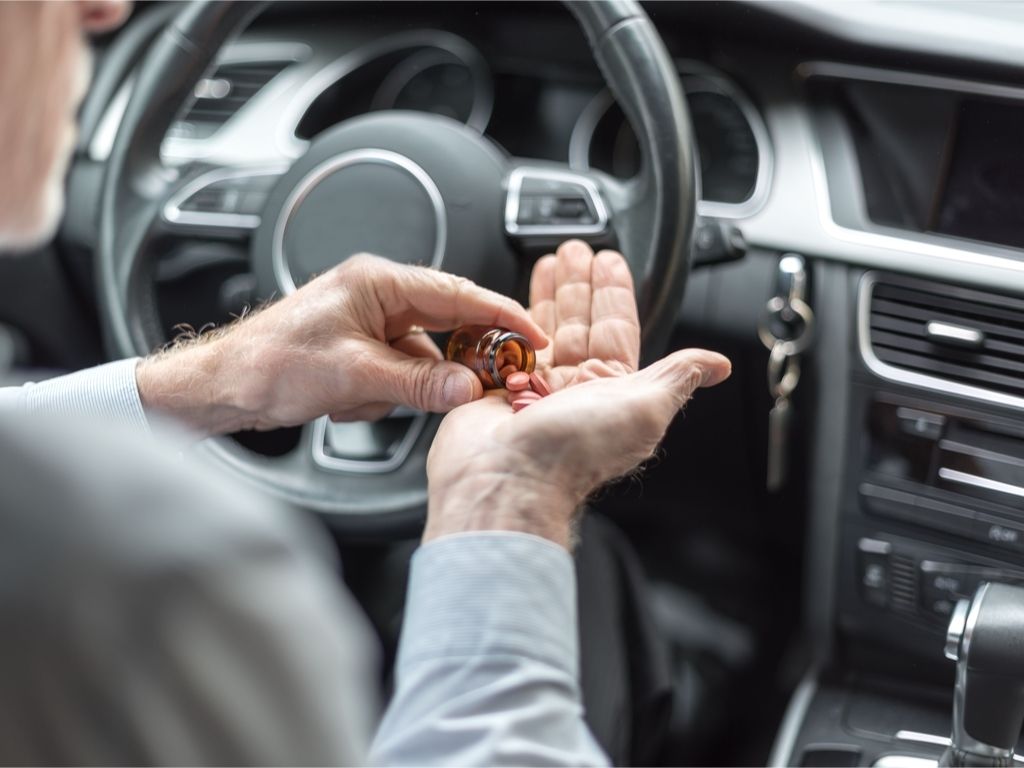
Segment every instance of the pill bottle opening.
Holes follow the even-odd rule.
[[[506,377],[518,371],[529,373],[534,370],[536,363],[535,353],[533,347],[525,337],[512,332],[504,332],[495,339],[490,349],[489,372],[496,386],[500,387],[504,386]]]
[[[504,387],[506,377],[517,371],[532,372],[536,364],[535,352],[531,343],[523,336],[507,329],[476,325],[458,327],[452,334],[445,349],[446,359],[463,364],[475,372],[485,389]]]

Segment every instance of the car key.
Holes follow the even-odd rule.
[[[780,259],[776,289],[779,293],[767,301],[759,326],[759,337],[769,351],[767,378],[769,391],[774,403],[769,413],[766,475],[766,490],[774,494],[782,489],[787,479],[789,443],[793,408],[791,398],[801,376],[800,357],[811,341],[814,318],[813,312],[805,300],[807,283],[806,267],[803,258],[795,254],[787,254]]]
[[[768,371],[769,391],[775,401],[769,414],[766,480],[766,489],[772,493],[779,491],[784,485],[788,468],[788,452],[789,434],[792,414],[791,395],[799,381],[800,375],[799,355],[786,353],[786,342],[779,341],[773,346],[769,359]]]

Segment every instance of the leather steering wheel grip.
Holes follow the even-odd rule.
[[[696,205],[697,185],[688,109],[675,66],[650,18],[635,0],[608,0],[601,2],[574,0],[566,3],[587,35],[594,57],[616,101],[624,111],[639,140],[642,151],[640,175],[622,190],[606,189],[606,194],[624,196],[612,206],[631,213],[615,223],[622,249],[633,266],[638,293],[645,363],[660,357],[669,340],[679,308],[689,270]]]
[[[645,362],[661,355],[671,334],[687,278],[695,214],[696,180],[688,112],[675,67],[652,22],[636,0],[569,0],[565,3],[583,28],[606,82],[637,134],[642,151],[641,169],[636,179],[624,184],[606,184],[604,191],[619,215],[615,223],[620,245],[633,267],[638,293]],[[154,301],[139,300],[152,290],[140,260],[119,258],[117,254],[136,253],[145,245],[146,230],[124,224],[154,217],[165,183],[158,150],[165,134],[192,89],[229,37],[243,29],[267,4],[263,2],[206,2],[188,3],[155,42],[142,65],[107,164],[100,207],[101,223],[97,277],[103,299],[101,310],[107,345],[117,355],[145,354],[162,341]]]
[[[641,310],[645,361],[660,355],[671,333],[689,270],[689,246],[694,224],[696,189],[688,113],[676,70],[656,30],[638,3],[624,0],[594,0],[590,2],[565,2],[585,32],[605,80],[636,132],[643,153],[638,177],[624,182],[596,172],[591,177],[601,187],[614,217],[613,226],[633,271]],[[267,3],[199,0],[185,5],[154,40],[136,73],[134,86],[106,166],[100,198],[96,263],[100,313],[106,346],[114,357],[145,354],[163,341],[155,300],[154,259],[145,257],[165,234],[160,231],[160,207],[179,182],[176,170],[161,165],[160,148],[165,135],[202,75],[209,71],[225,42],[243,29]],[[197,449],[225,471],[295,505],[328,514],[332,527],[374,536],[414,531],[421,522],[426,502],[426,457],[436,420],[431,420],[400,467],[381,474],[336,473],[314,467],[313,430],[307,425],[298,447],[286,457],[265,458],[228,439],[207,441]],[[500,162],[495,169],[494,199],[501,201]],[[501,219],[492,222],[499,237]]]
[[[187,4],[155,40],[141,66],[106,165],[100,202],[99,255],[96,266],[106,344],[117,357],[147,353],[162,339],[154,301],[137,301],[138,296],[152,290],[136,258],[122,259],[119,254],[135,254],[145,245],[146,229],[124,225],[154,218],[166,187],[166,170],[161,166],[160,147],[165,135],[203,73],[209,68],[226,40],[246,26],[266,4],[259,2],[196,2]]]

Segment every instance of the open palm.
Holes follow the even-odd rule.
[[[596,378],[626,375],[637,370],[640,350],[640,327],[631,272],[624,258],[618,252],[602,251],[595,255],[587,244],[573,239],[561,245],[556,254],[544,256],[535,264],[530,283],[530,314],[553,342],[538,353],[538,369],[555,390]]]
[[[432,446],[427,468],[432,507],[443,508],[439,501],[470,478],[476,478],[477,495],[467,506],[491,507],[499,487],[546,488],[545,493],[579,501],[600,484],[629,470],[652,453],[673,417],[698,387],[715,385],[729,375],[729,361],[717,353],[695,349],[679,351],[639,371],[640,329],[630,270],[621,254],[605,250],[595,256],[588,245],[572,240],[538,262],[532,275],[530,313],[553,342],[538,354],[538,369],[551,385],[554,393],[514,414],[503,390],[491,390],[485,397],[452,410],[444,419]],[[427,539],[444,528],[428,517]]]

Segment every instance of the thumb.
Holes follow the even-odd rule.
[[[731,362],[721,354],[707,350],[694,348],[677,351],[643,369],[638,375],[653,384],[666,388],[681,407],[692,395],[697,388],[715,386],[728,378],[731,373]]]
[[[452,362],[412,357],[393,351],[393,353],[378,360],[368,383],[374,390],[372,399],[411,407],[420,410],[436,412],[446,412],[456,407],[480,398],[483,394],[483,387],[477,376],[465,366]]]

